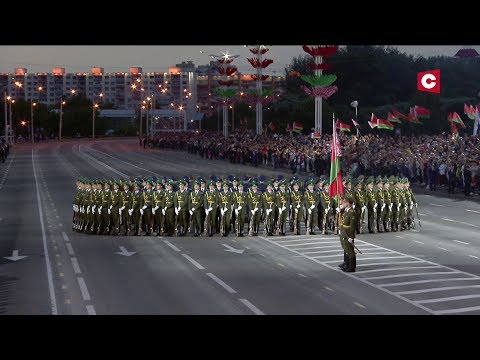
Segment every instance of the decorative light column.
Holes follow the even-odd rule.
[[[323,62],[323,58],[330,56],[338,50],[338,46],[310,46],[304,45],[303,50],[312,56],[315,60],[314,64],[309,64],[310,68],[314,71],[314,76],[301,75],[301,79],[313,86],[310,89],[305,86],[301,86],[308,95],[315,97],[315,133],[322,134],[322,103],[323,99],[327,99],[339,89],[335,86],[330,86],[336,81],[337,77],[336,75],[323,75],[321,71],[328,69],[331,65]]]
[[[256,91],[249,90],[245,91],[251,96],[256,97],[256,131],[257,135],[262,134],[263,130],[263,103],[262,99],[266,97],[271,95],[271,91],[262,91],[262,81],[267,79],[270,76],[262,74],[262,70],[269,66],[274,61],[270,59],[262,59],[262,55],[263,55],[270,50],[263,45],[259,45],[249,50],[257,57],[253,58],[247,58],[252,67],[256,69],[256,74],[250,76],[256,81]]]
[[[218,80],[220,87],[215,89],[215,94],[218,98],[218,102],[222,103],[223,115],[223,133],[226,138],[228,135],[228,111],[229,105],[233,104],[235,100],[233,99],[236,97],[237,91],[229,88],[234,82],[228,78],[235,74],[237,70],[236,66],[230,65],[234,58],[238,57],[240,55],[231,55],[227,51],[220,56],[216,55],[209,55],[213,58],[217,58],[217,60],[220,64],[217,68],[218,74],[225,76],[225,80]]]

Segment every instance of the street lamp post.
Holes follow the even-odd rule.
[[[13,103],[16,101],[9,96],[8,95],[9,105],[9,136],[8,136],[10,140],[9,139],[10,144],[13,144],[13,138],[12,140],[13,131],[12,133],[13,128],[12,117],[12,103]]]
[[[5,111],[5,143],[8,144],[8,129],[7,106],[7,92],[5,89],[4,93],[4,97]]]
[[[34,142],[34,116],[33,109],[35,105],[36,107],[36,103],[34,103],[32,99],[30,100],[31,104],[31,140],[33,144]]]
[[[96,138],[95,137],[95,120],[96,110],[99,106],[99,105],[95,103],[92,107],[92,139]]]

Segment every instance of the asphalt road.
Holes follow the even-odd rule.
[[[76,177],[107,178],[162,175],[181,177],[188,175],[274,175],[280,172],[214,160],[203,160],[184,152],[139,147],[137,139],[109,139],[96,141],[86,140],[17,145],[0,170],[0,314],[237,314],[241,315],[312,314],[480,314],[480,241],[479,224],[480,203],[470,199],[417,195],[421,224],[414,230],[390,233],[358,235],[357,245],[364,253],[357,256],[357,273],[346,274],[336,267],[344,257],[336,235],[253,237],[151,237],[97,236],[77,233],[71,229],[72,205]],[[121,255],[121,249],[134,254]]]

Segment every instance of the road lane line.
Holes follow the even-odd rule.
[[[411,240],[417,243],[424,244],[423,242],[416,240]]]
[[[435,265],[433,266],[413,266],[401,267],[387,268],[375,269],[367,270],[363,270],[362,269],[361,274],[375,272],[395,271],[399,270],[418,269],[426,269],[443,267],[440,265]]]
[[[186,254],[180,254],[183,256],[188,260],[195,266],[199,269],[202,270],[206,269],[202,266],[202,265],[192,258]]]
[[[71,260],[72,264],[75,274],[77,274],[81,273],[77,259],[75,257],[71,257]]]
[[[303,274],[299,273],[297,274],[302,277],[306,278],[308,277]]]
[[[276,264],[282,267],[284,267],[286,266],[280,263],[278,263]]]
[[[465,209],[466,211],[480,214],[480,211],[473,210]]]
[[[96,315],[96,313],[93,305],[86,305],[86,308],[88,315]]]
[[[438,247],[438,248],[443,250],[446,251],[450,252],[451,250],[446,249],[442,247]]]
[[[365,306],[357,302],[354,302],[355,305],[361,308],[367,308]]]
[[[77,277],[77,279],[80,289],[82,296],[85,301],[89,301],[91,300],[90,295],[87,288],[86,284],[83,278],[84,277]]]
[[[179,248],[172,244],[167,240],[163,240],[166,244],[174,250],[174,251],[181,252],[181,250]]]
[[[469,286],[460,286],[442,287],[425,289],[415,290],[405,291],[401,292],[397,292],[397,294],[406,294],[404,295],[411,294],[415,294],[440,291],[454,290],[459,289],[463,289],[480,288],[480,285],[471,285]]]
[[[480,294],[472,294],[468,295],[454,296],[450,297],[438,298],[423,300],[416,301],[421,304],[426,303],[432,303],[445,302],[459,300],[467,299],[478,298],[480,297]]]
[[[66,233],[62,231],[62,236],[65,242],[70,242],[70,241],[67,234]]]
[[[430,205],[440,207],[445,207],[445,205],[438,204],[430,203]]]
[[[451,219],[447,218],[440,218],[445,221],[454,222],[466,225],[473,227],[479,228],[478,227],[480,226],[477,226],[477,225],[465,222]]]
[[[369,260],[386,259],[391,259],[400,258],[411,257],[408,255],[401,255],[401,256],[383,257],[369,257],[363,258],[362,256],[362,261],[365,260]],[[328,261],[324,263],[332,263],[337,261]],[[392,254],[394,254],[393,251]],[[341,254],[342,256],[344,255],[342,254]]]
[[[254,314],[259,315],[266,315],[261,311],[259,309],[246,299],[239,299],[240,303],[241,302],[249,308]]]
[[[325,242],[307,242],[309,243],[297,244],[284,244],[284,246],[290,247],[294,247],[294,246],[296,247],[312,245],[320,245],[324,243]],[[338,241],[335,243],[339,243]]]
[[[467,245],[469,245],[469,243],[458,240],[452,240],[452,241]]]
[[[72,247],[71,243],[67,243],[65,244],[67,248],[67,250],[69,255],[72,256],[74,255],[74,251]]]
[[[399,238],[403,239],[404,237],[398,235],[394,235],[398,238]]]
[[[236,291],[227,284],[213,274],[211,273],[206,273],[206,275],[210,277],[213,280],[220,285],[231,294],[236,293]]]
[[[442,310],[434,311],[435,316],[436,315],[451,314],[457,313],[468,312],[473,311],[480,310],[480,306],[475,306],[473,307],[460,308],[454,309]]]
[[[313,238],[306,238],[291,240],[282,240],[287,236],[281,238],[283,239],[275,241],[278,243],[282,243],[283,244],[289,242],[295,242],[309,240],[330,240],[334,239],[331,237]],[[336,241],[322,241],[322,243],[339,243],[339,240],[334,240]],[[298,237],[298,235],[292,235],[293,238],[293,236]]]
[[[442,279],[438,279],[422,280],[405,282],[395,283],[378,284],[378,286],[383,287],[389,286],[387,287],[394,286],[409,285],[416,284],[433,282],[446,281],[461,281],[480,280],[480,278],[444,278]]]
[[[469,257],[475,258],[478,259],[478,257],[473,255],[469,255]]]
[[[361,279],[368,280],[382,279],[391,278],[403,277],[416,276],[431,275],[444,274],[448,274],[459,273],[459,271],[454,272],[448,271],[450,272],[432,272],[412,273],[407,273],[391,275],[382,276],[374,277],[363,278]]]
[[[35,182],[36,184],[37,200],[40,222],[42,234],[43,247],[44,251],[46,267],[48,283],[51,309],[53,316],[58,314],[56,297],[53,282],[51,263],[49,255],[46,237],[45,228],[43,220],[43,214],[41,206],[41,202],[39,186],[35,167],[34,158],[34,149],[32,149],[32,163]]]

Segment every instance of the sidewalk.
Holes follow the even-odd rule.
[[[411,184],[411,187],[414,193],[415,194],[430,195],[444,198],[448,198],[458,200],[463,200],[476,201],[480,202],[480,196],[476,194],[467,196],[464,195],[463,189],[457,188],[454,194],[448,194],[448,187],[446,186],[442,187],[438,186],[436,191],[426,189],[425,187],[417,184]]]

